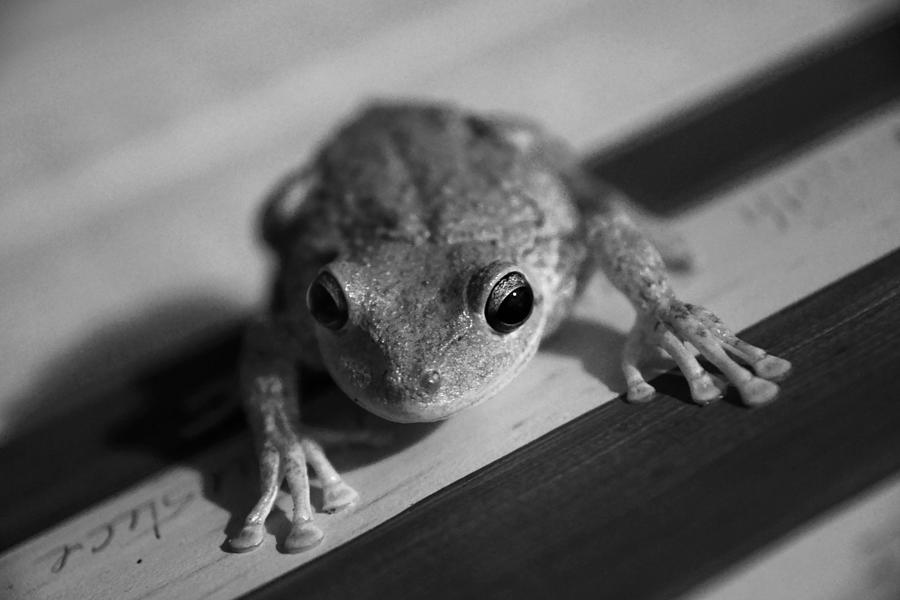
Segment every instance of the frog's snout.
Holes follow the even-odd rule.
[[[432,369],[425,369],[417,376],[413,376],[406,380],[398,371],[392,371],[385,374],[384,382],[387,399],[394,401],[400,401],[407,400],[411,397],[426,400],[431,398],[440,390],[442,379],[439,371]]]
[[[404,373],[398,369],[385,372],[379,384],[376,380],[353,396],[357,402],[370,411],[388,420],[399,422],[412,422],[433,421],[443,419],[451,413],[442,393],[442,377],[439,371],[426,367],[417,373]]]

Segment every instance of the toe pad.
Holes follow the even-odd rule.
[[[763,358],[753,365],[754,370],[758,376],[773,381],[777,381],[782,379],[788,374],[791,369],[791,363],[784,359],[771,355]]]
[[[324,537],[324,532],[311,522],[307,521],[299,525],[294,525],[284,543],[284,551],[288,553],[297,553],[315,547],[321,542]]]
[[[775,399],[779,393],[779,389],[778,385],[760,377],[752,377],[751,379],[737,386],[744,403],[749,406],[758,406],[769,403]]]
[[[229,539],[228,544],[229,548],[234,552],[241,553],[248,552],[260,546],[263,540],[265,531],[262,524],[249,524],[244,526],[240,533],[236,536]]]
[[[634,403],[645,403],[653,400],[656,395],[656,391],[654,387],[644,381],[629,386],[627,394],[627,401]]]
[[[332,513],[349,507],[356,503],[359,498],[359,494],[354,489],[341,480],[340,482],[326,486],[323,491],[324,495],[324,501],[323,510],[328,513]]]

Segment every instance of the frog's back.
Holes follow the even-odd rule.
[[[541,132],[525,124],[516,132],[511,132],[506,123],[480,118],[443,105],[377,104],[366,109],[336,133],[321,149],[311,169],[316,179],[303,203],[292,216],[291,242],[322,248],[336,245],[335,252],[356,245],[368,245],[380,239],[418,243],[452,244],[473,241],[525,243],[536,238],[568,236],[578,228],[576,211],[558,171],[532,141]]]

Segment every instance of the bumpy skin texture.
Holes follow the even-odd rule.
[[[638,316],[622,355],[630,401],[648,401],[656,392],[641,376],[639,361],[661,351],[671,357],[687,377],[695,400],[704,404],[720,396],[724,385],[709,375],[695,359],[695,348],[717,366],[750,406],[769,402],[779,391],[773,381],[787,373],[790,364],[736,338],[712,312],[678,300],[669,286],[662,255],[634,223],[624,197],[581,172],[576,155],[561,141],[519,118],[482,116],[444,105],[390,104],[368,107],[333,135],[310,164],[286,177],[265,202],[262,220],[263,236],[278,256],[280,265],[270,312],[248,327],[242,369],[242,394],[258,448],[262,479],[262,495],[230,547],[241,552],[261,544],[266,519],[282,481],[286,481],[295,505],[291,531],[282,548],[296,552],[317,544],[324,534],[313,524],[305,463],[311,464],[323,483],[326,512],[351,506],[359,496],[340,478],[299,418],[298,367],[324,368],[349,398],[384,418],[402,422],[439,420],[494,395],[526,365],[540,343],[565,317],[588,276],[598,266],[635,306]],[[524,275],[535,297],[529,318],[513,331],[500,333],[485,320],[485,303],[498,281],[512,271]],[[307,309],[306,291],[323,270],[336,281],[346,302],[346,322],[336,329],[319,325]],[[684,262],[682,250],[668,243],[670,263]],[[731,359],[728,351],[752,367],[756,375]]]

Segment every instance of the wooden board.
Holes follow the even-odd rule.
[[[172,467],[1,556],[0,569],[11,596],[62,597],[101,589],[107,597],[235,596],[309,562],[299,576],[316,579],[309,589],[326,589],[327,572],[337,586],[352,586],[356,580],[337,577],[320,558],[330,552],[397,552],[386,559],[410,566],[388,577],[381,561],[359,563],[373,584],[364,591],[376,596],[399,581],[428,587],[444,580],[433,575],[416,580],[415,559],[436,568],[436,544],[468,544],[466,536],[496,520],[497,535],[525,535],[510,546],[510,561],[498,564],[488,557],[477,559],[498,567],[490,581],[515,587],[510,568],[531,564],[533,556],[562,553],[565,536],[553,537],[538,519],[555,500],[528,501],[530,489],[558,490],[561,512],[571,527],[587,507],[604,507],[591,524],[593,531],[627,531],[609,519],[629,519],[610,494],[622,495],[621,502],[639,502],[646,486],[660,478],[673,484],[701,476],[710,447],[734,448],[739,455],[755,439],[760,451],[774,456],[787,450],[794,422],[781,415],[816,403],[793,398],[830,363],[843,337],[818,346],[827,331],[841,324],[871,304],[890,315],[892,295],[879,300],[882,289],[892,290],[896,258],[874,270],[888,275],[887,283],[870,274],[842,285],[863,295],[835,308],[835,292],[803,310],[784,312],[766,336],[749,336],[798,362],[798,372],[787,385],[788,400],[770,409],[751,412],[724,405],[701,412],[692,405],[664,402],[640,409],[615,403],[597,410],[622,388],[615,361],[629,317],[626,304],[597,281],[579,306],[573,323],[535,359],[535,366],[492,401],[403,443],[371,463],[371,455],[351,453],[342,457],[348,479],[366,498],[351,515],[316,515],[328,535],[322,545],[303,555],[281,555],[274,542],[284,532],[285,520],[274,519],[268,544],[250,555],[235,556],[219,551],[226,533],[252,499],[252,461],[243,441],[229,442],[187,464]],[[821,142],[812,150],[721,196],[717,201],[680,217],[675,224],[704,250],[704,275],[678,282],[685,295],[716,307],[739,328],[795,301],[895,248],[900,230],[896,167],[900,152],[896,137],[900,106],[892,105]],[[486,467],[484,472],[447,492],[457,510],[465,511],[466,526],[425,506],[341,551],[340,547],[466,475]],[[484,581],[490,573],[465,560],[456,568],[442,570],[448,576]],[[494,461],[552,431],[525,452],[550,452],[538,460],[511,459],[489,467]],[[733,549],[747,551],[781,530],[775,521]],[[739,496],[716,500],[706,509],[737,517]],[[850,331],[856,337],[893,325],[876,319]],[[643,456],[657,456],[654,469],[642,472],[639,462],[621,472],[622,465]],[[573,554],[586,547],[585,561],[594,549],[582,535],[570,540]],[[823,420],[848,418],[846,404],[837,402]],[[871,463],[870,477],[894,468],[892,461]],[[657,544],[629,542],[629,552],[650,553]],[[337,553],[340,572],[359,561]],[[764,475],[752,470],[742,480],[750,487]],[[621,564],[626,573],[643,567],[644,559]],[[707,557],[702,564],[706,575],[720,563]],[[685,585],[669,569],[669,589]],[[783,210],[784,224],[770,212],[772,202]],[[780,444],[759,441],[770,428]],[[855,373],[872,351],[849,363]],[[828,397],[841,400],[844,388],[836,385]],[[548,451],[548,444],[565,444],[566,452]],[[842,482],[831,482],[836,494],[848,491]],[[784,192],[802,188],[810,192],[800,197]],[[520,470],[496,480],[511,464]],[[723,476],[721,462],[707,477]],[[640,579],[622,578],[624,590]],[[815,508],[833,496],[816,496]],[[590,581],[595,570],[578,571]],[[794,347],[806,348],[806,354],[791,354]],[[428,548],[420,554],[410,550],[419,545]],[[522,528],[522,517],[536,525]],[[438,527],[443,535],[426,533]]]
[[[432,430],[412,428],[380,456],[352,450],[339,459],[369,500],[354,515],[322,517],[330,538],[317,552],[295,558],[278,554],[272,542],[285,525],[276,518],[267,548],[240,561],[217,550],[226,532],[252,500],[252,467],[243,438],[216,442],[211,450],[196,456],[196,447],[210,443],[201,420],[188,421],[182,432],[183,412],[167,416],[173,432],[123,430],[109,448],[109,428],[128,418],[159,426],[160,401],[189,398],[199,413],[229,385],[221,369],[233,354],[233,338],[222,348],[198,350],[193,358],[123,386],[100,383],[113,389],[101,398],[88,392],[75,432],[44,416],[31,422],[32,441],[43,432],[64,431],[34,453],[35,445],[10,443],[0,456],[3,473],[27,473],[25,482],[0,492],[6,518],[0,519],[0,541],[19,538],[37,522],[47,523],[150,473],[157,474],[1,556],[0,590],[51,597],[83,593],[105,597],[203,595],[232,598],[346,542],[346,547],[313,562],[300,576],[326,582],[312,587],[326,593],[344,580],[334,574],[354,565],[372,582],[367,591],[376,595],[384,562],[360,560],[360,556],[373,556],[385,530],[357,538],[382,522],[411,540],[408,527],[435,504],[424,504],[396,519],[388,519],[470,472],[503,459],[436,498],[462,498],[473,482],[486,481],[496,498],[513,498],[517,481],[534,486],[534,468],[558,464],[556,451],[528,460],[501,457],[525,444],[528,452],[548,448],[546,439],[564,440],[564,432],[541,436],[589,411],[588,418],[622,386],[614,364],[630,314],[627,305],[600,282],[595,282],[566,335],[540,355],[534,369],[495,403]],[[858,119],[839,130],[820,129],[789,148],[797,155],[783,163],[769,161],[767,169],[741,184],[727,177],[716,182],[714,202],[683,215],[673,224],[694,239],[704,258],[704,274],[677,282],[686,296],[712,304],[738,328],[760,319],[897,246],[896,105],[860,117],[861,105],[849,113]],[[108,223],[131,222],[120,239],[160,233],[152,224],[169,210],[212,230],[224,224],[194,202],[152,204],[162,194],[182,194],[211,201],[217,193],[237,186],[236,177],[221,181],[223,165],[235,166],[228,153],[183,178],[176,173],[165,190],[150,187],[131,198],[141,207],[115,216],[88,216],[86,228],[74,221],[73,236],[92,233]],[[212,311],[226,324],[246,303],[199,300],[196,312],[186,311],[127,330],[118,347],[125,348],[161,322],[174,332],[155,340],[160,347],[177,346]],[[655,579],[669,591],[684,588],[728,561],[701,561],[681,578]],[[832,485],[832,503],[893,469],[891,464],[878,463],[850,487]],[[440,499],[438,513],[428,512],[426,519],[437,519],[453,544],[465,543],[471,529],[447,530],[446,505]],[[783,522],[727,554],[731,561],[784,531]],[[270,154],[252,146],[261,174],[289,142],[280,137]],[[497,527],[519,522],[519,502],[500,503],[512,516],[495,519]],[[187,288],[198,265],[171,263]],[[503,465],[517,465],[510,482],[489,479]],[[609,453],[649,443],[645,437],[629,438],[626,445],[608,444]],[[37,243],[14,255],[25,270],[25,259],[43,247]],[[84,381],[62,378],[56,382],[56,393]],[[760,421],[739,416],[733,419],[740,431]],[[607,493],[636,493],[625,478],[621,488],[605,488]],[[863,282],[891,276],[891,269],[879,268]],[[286,580],[277,585],[307,590],[311,584]],[[70,265],[101,251],[94,247],[88,254],[73,253]],[[84,307],[105,288],[87,288]],[[647,427],[656,443],[672,435]],[[149,452],[133,445],[150,439],[157,445]],[[99,347],[115,348],[101,328]],[[213,251],[229,241],[225,235],[207,246]],[[400,578],[412,592],[423,582]],[[570,519],[565,524],[570,535],[580,527]],[[46,256],[59,258],[66,241]],[[51,469],[28,474],[32,463]],[[105,374],[103,355],[92,364]],[[213,441],[227,434],[212,426]],[[602,419],[626,428],[628,420],[607,419]],[[578,452],[576,443],[568,441],[565,452]],[[545,43],[567,45],[551,34]],[[539,535],[540,529],[524,529],[524,536]],[[180,466],[169,466],[176,457],[186,458]],[[71,355],[63,354],[60,363],[65,368]],[[793,510],[794,520],[810,515]],[[548,407],[545,398],[563,399]],[[503,536],[493,549],[504,550]],[[510,58],[501,51],[498,64]],[[172,282],[167,271],[159,281]]]

